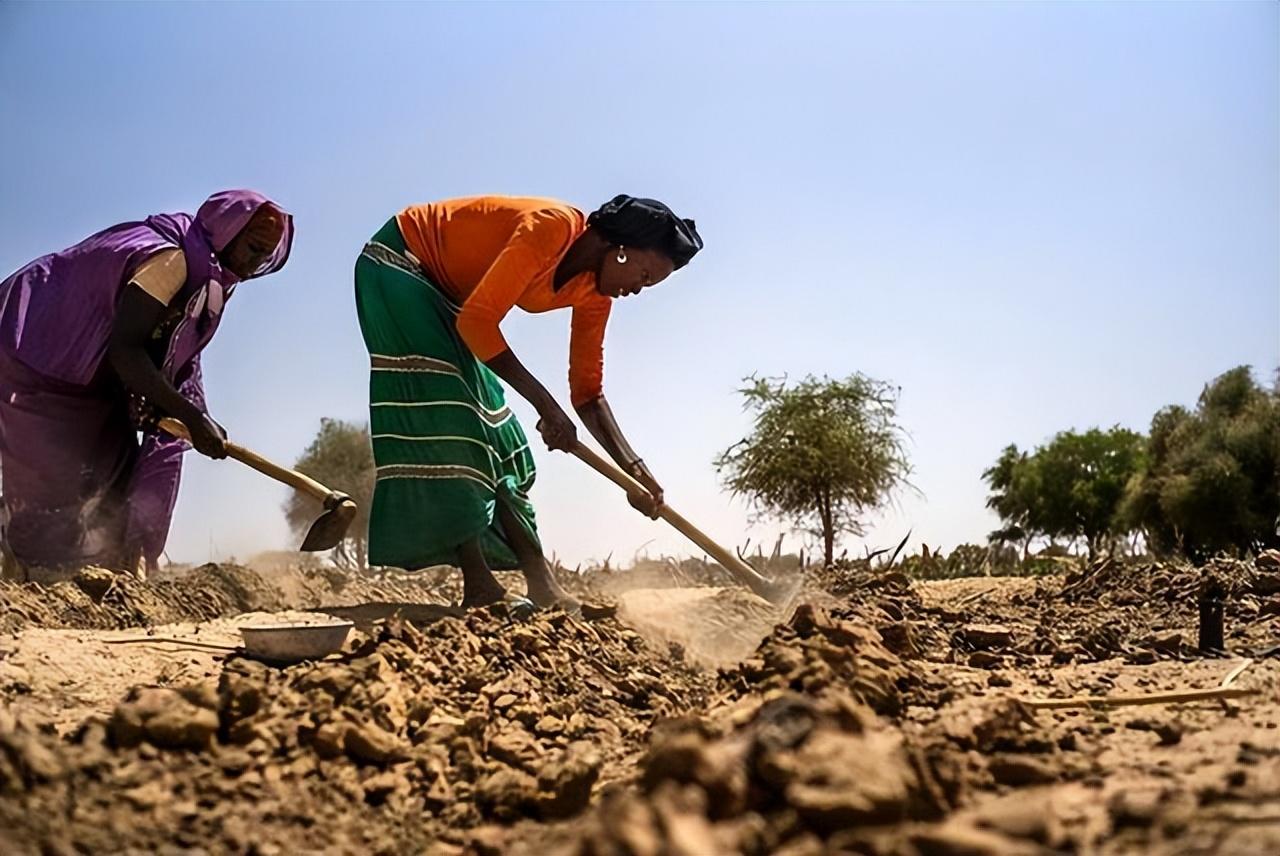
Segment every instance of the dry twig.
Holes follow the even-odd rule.
[[[1256,694],[1258,690],[1230,686],[1252,663],[1252,659],[1247,659],[1232,670],[1218,687],[1203,689],[1193,689],[1162,693],[1135,695],[1082,696],[1059,698],[1022,699],[1023,703],[1033,709],[1050,709],[1112,707],[1191,702],[1204,700],[1238,698]]]

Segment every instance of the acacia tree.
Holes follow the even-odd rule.
[[[904,433],[896,421],[898,389],[889,384],[857,373],[843,380],[810,376],[790,386],[786,379],[748,378],[740,392],[745,398],[744,408],[756,414],[751,433],[719,454],[714,462],[726,488],[747,498],[759,515],[791,521],[822,539],[826,564],[833,563],[835,541],[841,533],[862,535],[864,514],[885,505],[900,486],[906,484],[910,469],[903,442]]]
[[[345,539],[338,544],[332,554],[335,564],[350,570],[364,570],[367,566],[368,517],[376,475],[368,427],[325,417],[316,436],[295,465],[295,469],[338,491],[348,494],[356,502],[358,510]],[[286,517],[296,535],[303,536],[322,509],[321,504],[310,497],[294,491],[284,505]]]

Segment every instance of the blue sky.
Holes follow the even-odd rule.
[[[710,460],[749,426],[734,391],[744,374],[866,373],[898,383],[918,488],[872,527],[869,544],[893,543],[910,527],[931,546],[981,539],[993,526],[979,474],[1008,442],[1032,446],[1062,429],[1117,424],[1144,430],[1158,406],[1192,402],[1207,379],[1242,362],[1269,372],[1280,364],[1280,5],[1264,3],[1147,4],[229,4],[0,4],[0,267],[6,272],[109,224],[165,210],[193,210],[210,192],[239,185],[262,189],[294,213],[299,234],[287,269],[239,290],[204,366],[213,413],[239,441],[286,461],[302,450],[323,416],[366,419],[367,364],[354,314],[351,269],[362,242],[403,205],[459,195],[495,193],[550,195],[589,209],[619,192],[658,197],[697,222],[708,247],[687,270],[615,311],[607,343],[606,390],[625,429],[667,489],[670,503],[723,542],[773,536],[780,526],[747,527],[747,510],[720,490]],[[635,515],[614,488],[574,460],[542,451],[535,497],[546,547],[566,561],[692,551],[673,530]],[[190,455],[169,552],[175,560],[240,557],[288,543],[279,489],[236,466]],[[566,401],[567,314],[509,317],[503,331],[529,367]]]

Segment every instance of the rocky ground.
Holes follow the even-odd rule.
[[[325,569],[205,567],[164,582],[117,581],[94,572],[51,586],[0,584],[0,853],[404,853],[611,856],[702,856],[706,854],[1247,854],[1280,852],[1280,555],[1249,562],[1218,561],[1203,569],[1174,564],[1102,562],[1064,576],[913,582],[895,572],[854,565],[812,576],[794,602],[778,609],[716,579],[628,578],[617,572],[565,580],[581,595],[617,605],[616,614],[590,620],[551,611],[520,621],[500,607],[456,616],[447,608],[457,583],[446,573],[355,578]],[[147,636],[234,643],[238,627],[287,610],[330,610],[359,619],[343,654],[284,670],[209,650],[161,642],[112,644]],[[1197,650],[1197,621],[1205,592],[1222,600],[1224,650],[1207,655]],[[1230,677],[1224,697],[1138,706],[1101,701],[1217,688]],[[419,604],[402,618],[376,620],[398,602]],[[1094,704],[1054,709],[1046,699],[1093,698]]]

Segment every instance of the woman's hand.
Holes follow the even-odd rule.
[[[226,440],[226,431],[206,414],[200,413],[196,417],[184,422],[190,435],[190,441],[195,450],[211,459],[222,459],[227,457]]]
[[[568,452],[572,450],[577,441],[575,424],[569,416],[555,403],[551,402],[540,411],[540,417],[537,427],[549,449]]]
[[[629,504],[638,511],[651,519],[655,520],[659,518],[659,511],[663,504],[654,498],[651,494],[641,491],[628,492],[627,496]]]
[[[628,491],[628,500],[631,506],[652,519],[657,519],[664,500],[664,491],[642,460],[637,459],[627,470],[629,474],[645,488],[648,493]]]

